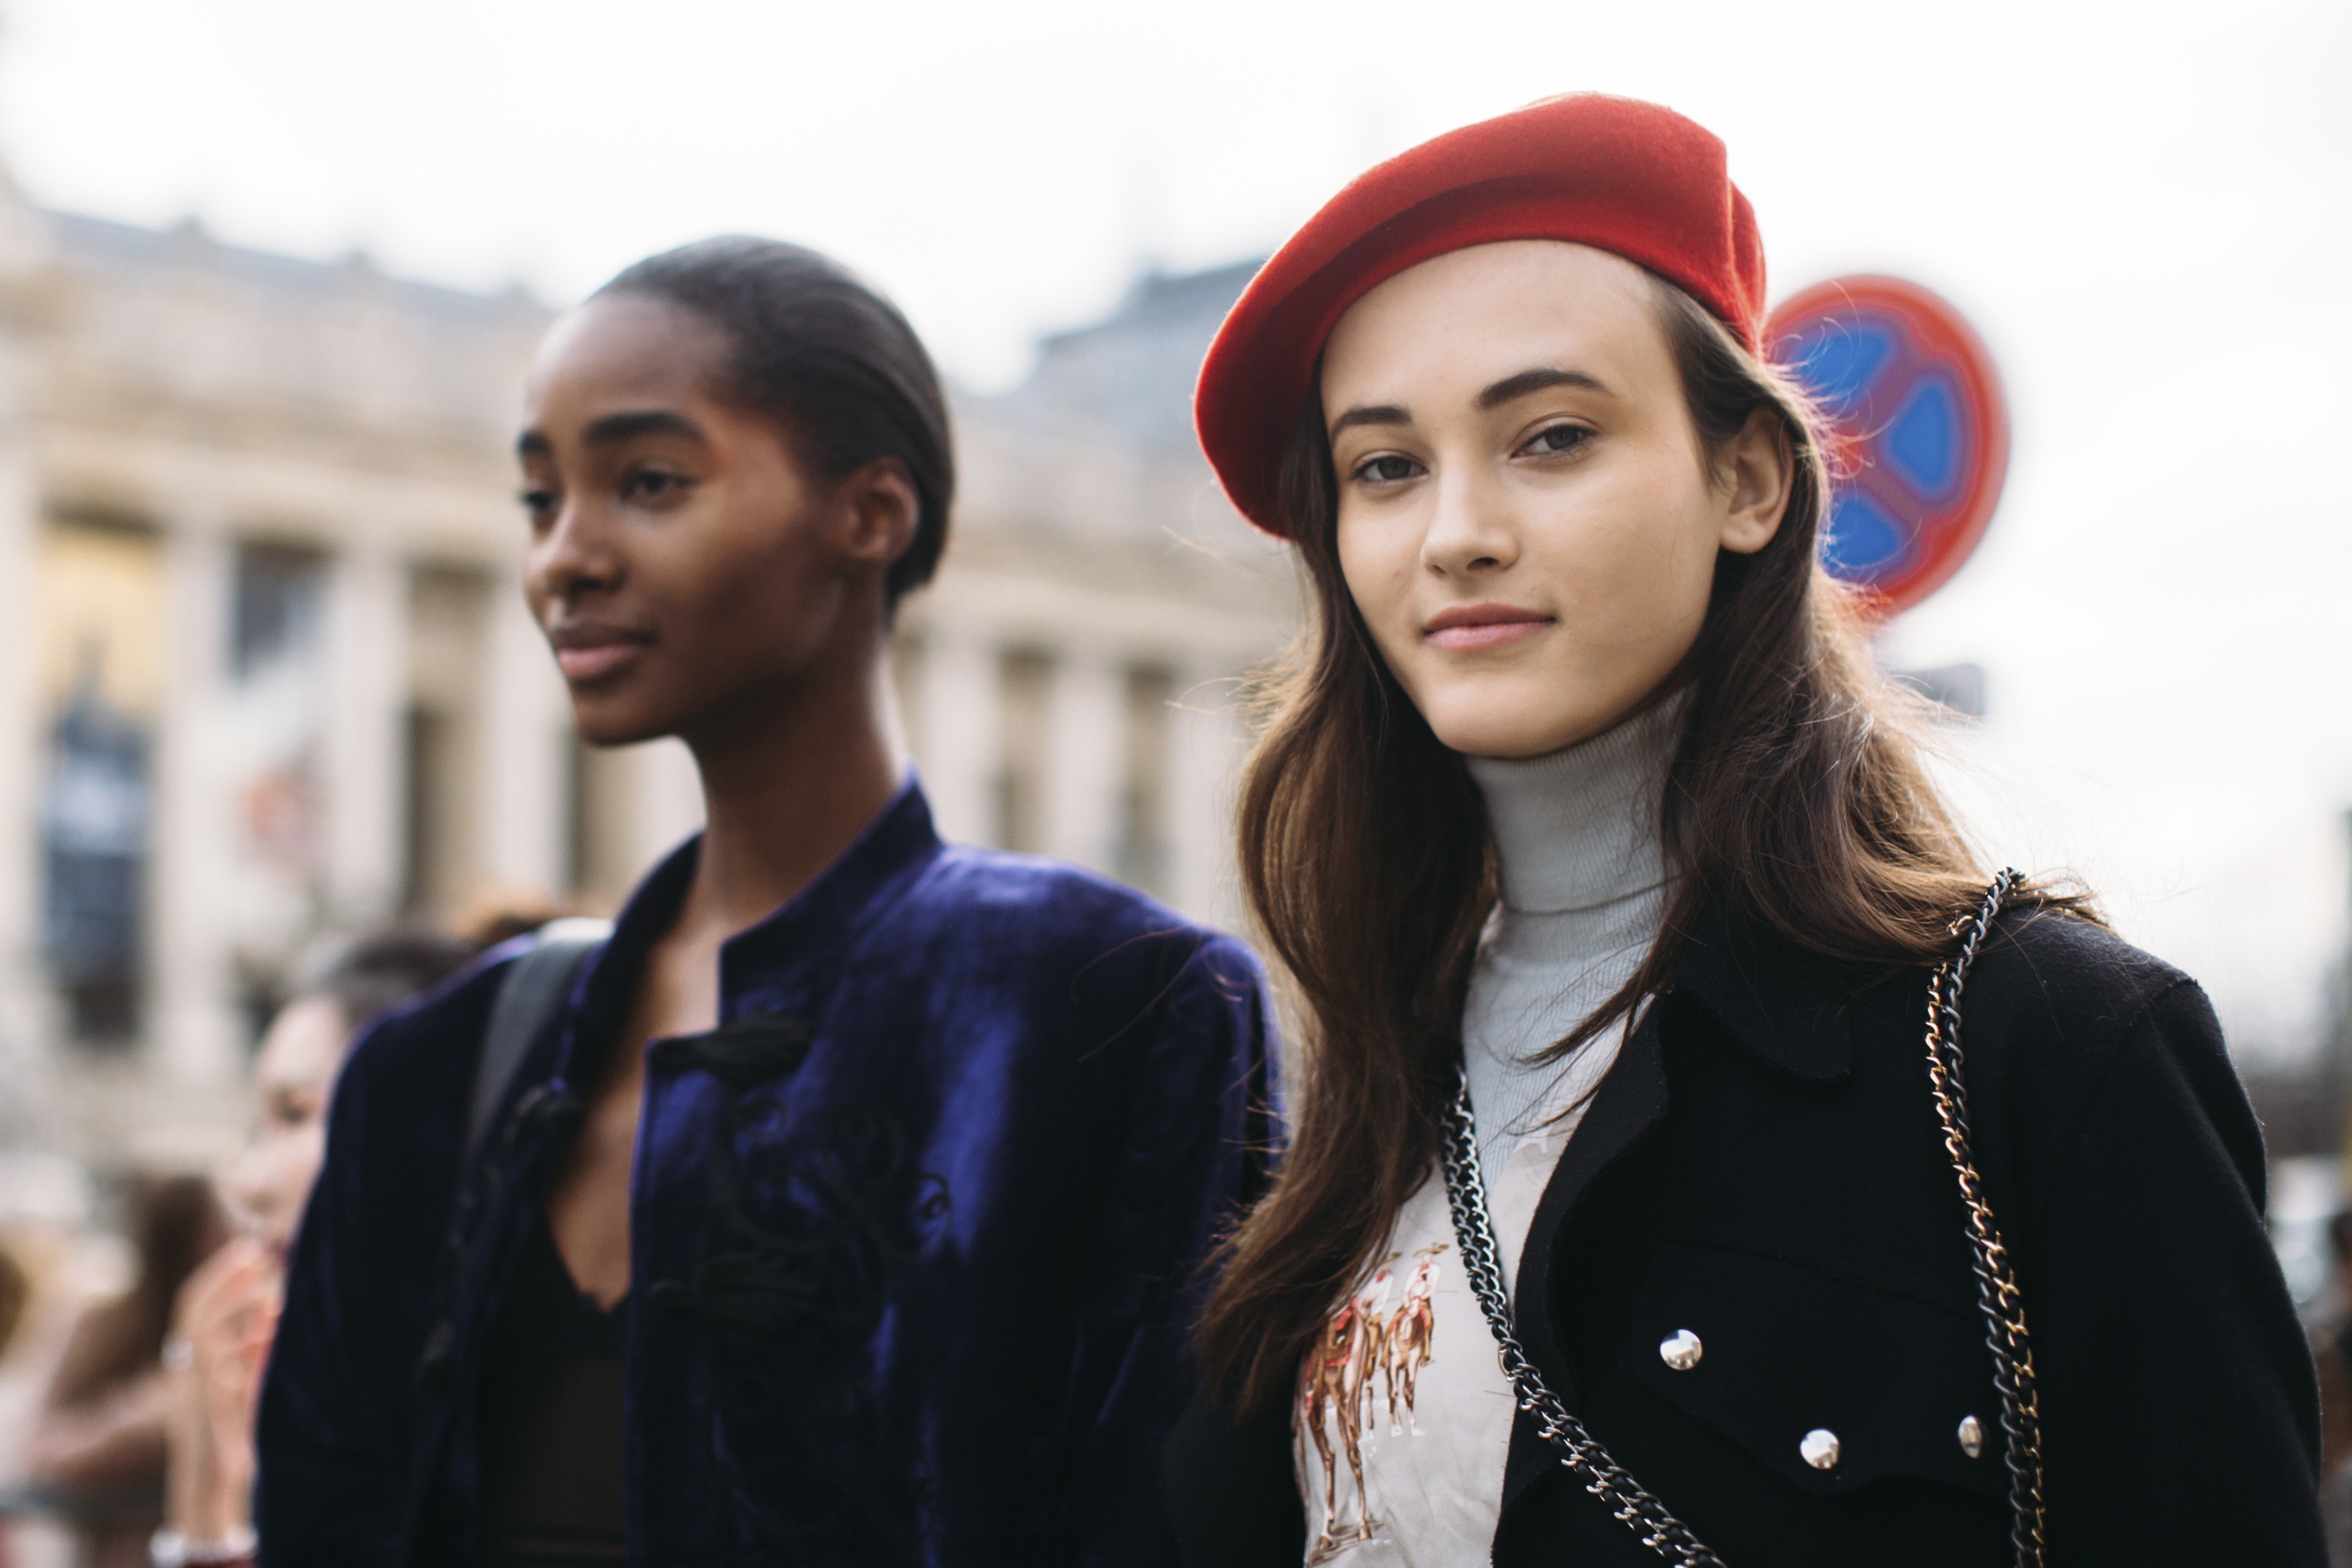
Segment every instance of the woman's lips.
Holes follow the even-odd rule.
[[[1484,651],[1520,642],[1554,625],[1554,617],[1507,605],[1481,605],[1447,609],[1432,617],[1425,629],[1426,639],[1434,646],[1449,651]]]
[[[592,683],[613,677],[640,658],[653,641],[649,635],[609,628],[558,628],[550,635],[558,667],[568,682],[574,684]]]
[[[618,643],[557,650],[556,657],[559,667],[567,680],[576,683],[593,681],[611,675],[636,658],[643,652],[642,645]]]

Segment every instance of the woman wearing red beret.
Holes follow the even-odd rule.
[[[1369,172],[1320,211],[1255,279],[1209,353],[1196,405],[1204,448],[1239,508],[1297,547],[1315,591],[1317,629],[1248,769],[1238,832],[1247,898],[1302,999],[1307,1068],[1280,1178],[1233,1239],[1201,1342],[1209,1384],[1167,1451],[1167,1482],[1191,1560],[1202,1563],[1848,1564],[2323,1563],[2314,1496],[2317,1408],[2310,1360],[2264,1233],[2262,1138],[2196,984],[2106,931],[2084,899],[1977,861],[1920,764],[1904,714],[1862,648],[1853,608],[1815,563],[1826,478],[1807,405],[1764,358],[1762,245],[1715,137],[1663,108],[1580,95],[1454,132]]]

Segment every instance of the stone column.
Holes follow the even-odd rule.
[[[324,755],[329,918],[338,925],[355,929],[375,924],[395,914],[405,860],[404,733],[408,632],[405,565],[391,549],[376,540],[362,539],[333,560],[326,626],[330,700],[325,717]]]
[[[1230,816],[1238,766],[1246,739],[1237,710],[1236,681],[1223,670],[1196,667],[1181,675],[1171,740],[1174,777],[1170,793],[1170,836],[1173,863],[1170,879],[1175,905],[1194,919],[1229,931],[1240,929],[1243,914],[1232,868]]]
[[[922,735],[916,741],[925,788],[942,837],[965,843],[987,843],[992,828],[992,784],[998,759],[999,731],[995,649],[990,641],[966,628],[934,621],[925,633],[923,658]]]
[[[664,739],[633,749],[638,772],[635,794],[638,820],[638,854],[630,878],[633,883],[663,857],[703,826],[705,814],[699,777],[690,752],[680,740]]]
[[[501,576],[495,584],[488,610],[489,664],[483,703],[482,866],[493,885],[520,893],[552,896],[560,890],[568,815],[564,751],[568,699],[543,637],[530,617],[516,579]]]
[[[222,890],[232,884],[227,861],[236,825],[215,748],[228,648],[234,547],[215,514],[199,510],[169,521],[164,548],[168,665],[160,734],[152,857],[152,972],[148,1033],[154,1059],[164,1078],[186,1084],[219,1084],[237,1071],[239,1036],[231,971],[232,932],[218,906]]]
[[[35,584],[37,574],[41,510],[16,356],[0,342],[0,1059],[19,1059],[12,1054],[51,1034],[41,952],[38,799],[40,762],[46,752],[37,683]]]
[[[1125,669],[1115,658],[1095,649],[1058,649],[1050,696],[1046,782],[1047,852],[1107,875],[1113,873],[1128,750]]]

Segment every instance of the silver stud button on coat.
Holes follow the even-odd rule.
[[[1841,1448],[1839,1438],[1833,1432],[1824,1428],[1817,1428],[1806,1434],[1801,1442],[1800,1452],[1806,1463],[1816,1469],[1827,1471],[1834,1468],[1840,1461]]]
[[[1978,1417],[1972,1414],[1962,1418],[1958,1429],[1958,1440],[1964,1453],[1972,1459],[1980,1458],[1983,1448],[1983,1429]]]
[[[1704,1353],[1704,1347],[1699,1337],[1688,1329],[1681,1329],[1658,1345],[1658,1352],[1663,1362],[1671,1369],[1679,1372],[1687,1372],[1698,1364]]]

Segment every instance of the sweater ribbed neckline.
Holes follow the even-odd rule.
[[[1498,856],[1502,901],[1510,910],[1541,914],[1590,909],[1667,880],[1657,820],[1684,703],[1673,700],[1633,716],[1597,736],[1551,753],[1528,759],[1465,758],[1480,789]]]
[[[1497,855],[1501,900],[1483,942],[1464,1016],[1465,1060],[1490,1189],[1517,1144],[1540,1131],[1562,1143],[1580,1115],[1569,1110],[1591,1091],[1614,1060],[1621,1032],[1611,1030],[1563,1062],[1538,1063],[1534,1058],[1579,1026],[1631,978],[1661,928],[1671,879],[1658,828],[1664,789],[1685,703],[1674,699],[1576,745],[1531,759],[1465,758],[1483,795]]]

